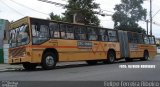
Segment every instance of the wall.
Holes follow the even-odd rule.
[[[9,29],[9,21],[8,20],[0,19],[0,63],[4,63],[4,49],[3,48],[4,45],[3,44],[4,44],[4,40],[7,37],[8,38],[10,36],[8,35],[8,31],[6,36],[4,36],[5,31]],[[8,43],[8,39],[5,40],[5,43]],[[8,36],[7,36],[8,35]],[[8,54],[8,53],[7,53]],[[7,59],[8,59],[8,58]]]

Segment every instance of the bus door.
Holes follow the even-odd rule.
[[[120,44],[120,50],[122,59],[123,58],[129,57],[129,48],[128,50],[129,46],[127,33],[128,32],[119,30],[118,33],[119,40]]]

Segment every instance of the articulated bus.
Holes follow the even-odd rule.
[[[10,24],[10,38],[9,42],[10,46],[9,51],[9,63],[12,64],[22,64],[24,68],[28,70],[33,69],[35,69],[38,65],[42,66],[42,68],[47,70],[51,69],[55,69],[56,63],[60,62],[64,62],[85,61],[90,65],[97,64],[97,62],[108,63],[113,63],[118,60],[121,59],[125,59],[126,61],[130,61],[136,58],[138,58],[142,60],[148,60],[148,58],[154,58],[156,54],[156,49],[155,40],[154,36],[150,36],[137,33],[133,32],[123,31],[111,29],[103,28],[92,26],[78,24],[74,24],[54,21],[30,17],[26,17],[14,22]]]

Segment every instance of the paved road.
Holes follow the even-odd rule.
[[[0,72],[0,80],[5,80],[27,81],[109,81],[107,80],[112,81],[126,80],[133,81],[156,81],[160,81],[160,56],[158,56],[154,59],[149,61],[141,61],[127,62],[121,61],[117,63],[113,64],[101,64],[92,66],[88,66],[86,63],[82,62],[83,63],[74,64],[63,66],[58,66],[56,69],[52,70],[47,70],[49,71],[38,69],[34,71],[16,70],[11,70]],[[149,68],[145,68],[140,66],[143,65],[154,65]],[[133,68],[134,67],[136,68]]]

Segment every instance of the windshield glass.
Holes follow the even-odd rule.
[[[28,25],[23,25],[19,27],[14,29],[10,30],[10,39],[9,44],[10,42],[10,47],[15,47],[28,44],[29,42],[29,32]]]

